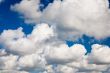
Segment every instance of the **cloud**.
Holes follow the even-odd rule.
[[[7,70],[3,70],[3,71],[0,72],[3,73],[28,73],[30,72],[21,71],[9,70],[11,71]]]
[[[107,0],[82,0],[84,1],[78,0],[62,0],[64,1],[58,0],[54,0],[54,2],[50,4],[42,11],[39,10],[40,0],[22,0],[21,2],[16,4],[13,6],[11,6],[11,9],[18,12],[22,15],[25,20],[26,23],[32,23],[36,24],[33,29],[31,33],[27,35],[23,32],[21,27],[15,30],[4,30],[0,35],[0,43],[1,47],[0,54],[0,68],[1,72],[20,73],[72,73],[104,73],[102,72],[109,73],[110,71],[110,56],[109,58],[110,52],[110,47],[104,45],[98,44],[93,44],[91,48],[92,48],[91,52],[87,54],[85,53],[87,52],[85,47],[81,44],[75,44],[69,48],[68,45],[63,41],[67,39],[71,39],[73,40],[85,34],[89,36],[92,36],[98,39],[100,39],[105,38],[110,36],[110,23],[109,19],[110,15],[108,5],[109,5]]]
[[[100,63],[103,64],[105,63],[110,64],[110,55],[109,57],[110,52],[110,48],[107,46],[103,46],[98,44],[94,44],[92,47],[92,51],[90,55],[91,60],[89,61],[92,61],[97,64],[99,63],[100,65]]]
[[[25,70],[29,70],[27,71],[32,70],[30,71],[35,70],[43,70],[41,69],[45,68],[46,63],[44,58],[41,56],[37,54],[30,54],[32,55],[27,55],[20,58],[19,60],[19,64],[21,71],[22,69]]]
[[[110,61],[109,57],[110,53],[110,47],[103,45],[97,44],[93,44],[91,48],[93,48],[92,49],[91,53],[86,54],[86,49],[83,45],[79,44],[74,44],[73,46],[69,47],[68,47],[66,43],[58,38],[56,32],[54,32],[53,27],[51,27],[47,24],[42,23],[34,27],[33,32],[27,35],[23,33],[22,28],[19,28],[15,30],[3,30],[5,31],[1,33],[0,38],[0,42],[2,46],[2,48],[0,51],[0,70],[4,72],[8,72],[13,73],[11,72],[18,73],[40,73],[104,73],[102,72],[109,73],[110,71]]]
[[[4,56],[0,57],[0,69],[3,70],[12,70],[16,69],[17,63],[16,65],[18,56],[10,55],[7,56]]]
[[[16,4],[13,6],[11,6],[11,9],[21,14],[22,14],[25,19],[26,22],[31,23],[38,23],[43,22],[56,27],[56,29],[55,29],[59,36],[60,37],[64,39],[66,38],[73,39],[77,38],[85,34],[89,36],[94,37],[98,39],[102,39],[110,36],[110,20],[109,22],[110,16],[109,4],[108,0],[88,0],[90,1],[86,0],[81,1],[73,0],[62,0],[64,1],[58,0],[54,0],[54,2],[49,4],[41,13],[39,6],[39,0],[22,0],[20,3]],[[69,35],[71,36],[68,36]]]
[[[52,46],[51,48],[51,45],[48,49],[47,51],[46,49],[46,54],[45,55],[47,56],[45,56],[48,62],[54,64],[58,64],[56,63],[61,64],[71,62],[76,60],[80,60],[85,54],[86,53],[86,49],[84,48],[85,47],[79,44],[77,44],[69,48],[66,44],[62,44],[57,47],[58,46]],[[77,51],[79,52],[76,52]]]
[[[49,38],[53,36],[54,36],[54,32],[53,29],[46,24],[42,23],[41,25],[35,27],[33,31],[31,32],[33,33],[26,36],[22,31],[22,28],[18,28],[17,30],[4,30],[0,37],[0,41],[2,45],[3,43],[4,47],[4,48],[8,49],[6,50],[14,54],[24,55],[27,54],[31,54],[38,50],[39,50],[39,46],[41,50],[41,47],[39,45]]]
[[[74,73],[78,70],[73,68],[72,68],[68,66],[63,65],[65,66],[61,65],[59,65],[56,69],[57,72],[60,73]]]
[[[41,16],[41,12],[39,10],[39,6],[40,0],[23,0],[19,3],[21,4],[17,4],[13,7],[12,5],[11,7],[14,11],[18,11],[21,15],[23,15],[26,20],[25,21],[25,22],[30,23],[35,22],[33,23],[37,23],[38,20],[39,22],[39,17]],[[37,20],[37,21],[36,22],[36,20]]]

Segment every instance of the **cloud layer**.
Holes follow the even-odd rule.
[[[68,46],[64,41],[58,39],[57,37],[57,33],[54,32],[53,27],[49,27],[49,25],[47,24],[41,23],[43,24],[37,24],[39,25],[35,26],[31,34],[27,35],[26,35],[23,33],[22,28],[19,28],[15,30],[4,30],[4,31],[0,36],[0,42],[2,46],[1,50],[0,51],[0,68],[1,72],[8,73],[47,73],[109,73],[110,71],[110,47],[102,45],[97,44],[93,44],[92,47],[92,51],[86,55],[85,55],[87,51],[86,52],[86,48],[83,45],[79,44],[74,44],[73,46],[69,47]]]
[[[62,0],[64,1],[58,0],[54,0],[54,2],[49,4],[43,11],[40,11],[39,5],[40,7],[41,5],[39,0],[23,0],[18,4],[13,5],[15,6],[11,6],[11,9],[21,14],[25,18],[25,22],[28,23],[41,23],[39,22],[47,23],[57,28],[53,29],[58,33],[59,37],[65,36],[65,37],[62,38],[66,39],[64,38],[74,39],[81,36],[81,35],[85,34],[89,36],[94,37],[98,39],[102,39],[110,36],[110,20],[109,22],[110,16],[109,4],[108,0],[82,0],[84,1],[78,0]],[[67,36],[65,35],[68,35],[67,34],[71,36]],[[72,37],[74,38],[71,38]]]
[[[83,46],[85,45],[77,44],[72,45],[74,46],[68,47],[68,45],[63,41],[67,39],[74,40],[78,38],[84,34],[99,39],[105,38],[110,36],[110,23],[109,18],[110,20],[110,15],[109,4],[107,0],[62,0],[64,1],[58,0],[54,0],[54,2],[49,4],[43,11],[40,11],[40,0],[22,0],[21,2],[12,6],[11,5],[11,9],[21,14],[21,17],[24,18],[25,22],[30,24],[32,23],[36,24],[33,29],[33,30],[30,34],[26,35],[22,30],[24,29],[21,27],[15,30],[4,30],[0,35],[0,48],[1,46],[0,53],[0,71],[4,73],[110,73],[110,47],[104,45],[98,44],[93,44],[91,53],[87,53],[86,48]]]

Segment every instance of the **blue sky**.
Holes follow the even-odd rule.
[[[23,27],[23,31],[27,34],[31,33],[32,29],[33,29],[33,25],[29,25],[25,23],[24,24],[24,19],[21,19],[19,14],[10,10],[10,5],[12,5],[16,3],[18,3],[22,0],[6,0],[0,4],[0,33],[4,32],[3,31],[3,30],[12,29],[16,29],[20,27]],[[72,42],[74,41],[70,41],[66,40],[67,44],[70,46],[76,43],[84,44],[88,51],[89,53],[91,49],[90,47],[92,44],[97,43],[106,45],[110,46],[110,37],[100,40],[95,39],[94,37],[91,37],[84,35],[76,41]],[[41,0],[41,4],[44,4],[45,5],[44,9],[48,4],[48,3],[53,2],[53,0]],[[41,8],[43,9],[42,6]]]
[[[0,3],[0,72],[6,70],[11,72],[9,73],[21,73],[19,72],[28,73],[78,73],[82,72],[87,73],[110,73],[110,25],[109,27],[110,21],[109,12],[110,4],[108,9],[108,1],[106,0],[55,0],[57,1],[50,0],[2,0],[4,1]],[[50,6],[47,5],[51,2]],[[29,23],[26,23],[26,19],[27,21]],[[78,2],[82,2],[81,4]],[[11,6],[12,4],[12,8],[11,10]],[[4,32],[2,31],[7,30]],[[76,7],[78,6],[79,8]],[[76,40],[74,39],[77,38]]]

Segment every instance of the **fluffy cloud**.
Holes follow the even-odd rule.
[[[104,46],[96,44],[95,43],[92,47],[92,51],[90,55],[90,61],[92,61],[97,64],[99,63],[100,65],[100,63],[103,64],[105,63],[110,64],[110,55],[109,57],[110,52],[110,48],[108,46]]]
[[[54,34],[53,32],[54,32],[51,26],[49,29],[49,26],[46,24],[41,23],[43,24],[40,25],[35,27],[33,31],[31,32],[33,33],[26,36],[22,31],[22,28],[18,28],[17,30],[7,30],[6,32],[6,30],[1,34],[0,39],[1,44],[5,45],[4,46],[4,48],[8,49],[6,50],[12,53],[22,55],[35,53],[34,52],[39,49],[39,46],[41,50],[41,47],[39,45],[49,38],[55,35]]]
[[[16,65],[18,56],[8,55],[9,56],[4,56],[0,57],[0,69],[5,70],[11,70],[12,68],[12,70],[16,69],[17,63]]]
[[[37,23],[39,20],[40,15],[41,17],[41,12],[39,10],[39,6],[40,0],[22,0],[20,4],[16,4],[13,8],[13,5],[11,8],[16,11],[17,11],[22,15],[23,15],[26,20],[25,22],[30,23],[35,22],[33,23]],[[37,20],[37,21],[36,22],[36,20]]]
[[[41,56],[37,54],[30,54],[32,55],[27,55],[20,58],[19,60],[19,64],[21,71],[22,69],[25,70],[29,70],[27,71],[31,70],[31,71],[35,69],[36,70],[40,70],[44,69],[46,64],[45,59]]]
[[[109,11],[108,6],[109,5],[107,0],[82,0],[84,1],[78,0],[62,0],[64,1],[58,0],[54,0],[54,2],[50,4],[41,12],[39,8],[40,2],[40,0],[23,0],[19,3],[12,6],[11,5],[11,9],[20,13],[24,18],[26,23],[33,23],[37,24],[33,29],[32,33],[31,33],[27,35],[23,32],[21,27],[15,30],[4,30],[0,35],[0,44],[1,48],[0,53],[0,70],[1,72],[16,73],[64,73],[109,73],[110,71],[110,47],[103,45],[97,44],[93,44],[91,53],[86,54],[86,49],[83,45],[79,44],[74,44],[73,46],[69,47],[68,46],[62,39],[68,38],[70,39],[74,39],[79,37],[84,34],[91,36],[95,36],[94,37],[99,39],[103,38],[108,37],[110,36],[110,20],[109,22],[110,15]],[[41,23],[39,24],[36,23]]]
[[[74,39],[81,36],[81,35],[85,34],[89,36],[96,37],[94,38],[101,39],[110,36],[110,20],[109,22],[110,16],[109,4],[108,0],[85,0],[81,1],[73,0],[62,0],[64,1],[58,0],[54,0],[54,2],[50,4],[41,12],[39,8],[40,4],[39,5],[39,0],[23,0],[18,4],[13,5],[15,6],[11,6],[11,9],[18,12],[24,16],[26,22],[36,23],[43,22],[48,23],[48,24],[56,27],[56,32],[59,33],[59,37],[64,38],[64,39],[67,38]],[[69,35],[71,36],[67,36],[67,34]],[[64,36],[66,37],[61,37]]]
[[[57,38],[57,33],[54,32],[53,27],[49,27],[49,26],[50,25],[42,23],[44,24],[39,24],[39,25],[34,27],[33,31],[29,35],[25,35],[22,31],[22,28],[19,28],[15,30],[5,30],[0,36],[0,42],[2,46],[2,48],[0,51],[0,66],[1,72],[18,73],[57,73],[104,73],[102,72],[109,73],[110,71],[110,61],[109,57],[110,53],[110,48],[107,46],[97,44],[93,44],[91,53],[87,54],[86,53],[86,49],[83,45],[79,44],[74,44],[73,46],[69,47],[61,40]]]
[[[81,60],[81,58],[85,55],[86,51],[84,47],[82,45],[78,44],[75,45],[69,48],[66,44],[62,44],[58,46],[52,46],[51,48],[51,45],[48,49],[47,51],[46,49],[46,53],[45,51],[46,55],[45,53],[47,61],[50,63],[57,64],[57,63],[64,64],[62,63],[67,63],[77,60]]]

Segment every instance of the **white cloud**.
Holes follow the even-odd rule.
[[[46,53],[45,56],[46,54],[46,58],[49,63],[56,64],[58,63],[59,64],[67,63],[78,60],[82,60],[80,59],[85,55],[86,51],[86,50],[82,45],[78,44],[75,45],[69,48],[66,44],[62,44],[58,46],[54,46],[50,47],[52,46],[48,47],[48,48],[45,53]]]
[[[104,64],[104,63],[107,64],[105,63],[110,64],[110,55],[109,57],[110,53],[110,48],[107,46],[103,46],[98,44],[94,44],[92,47],[92,51],[90,55],[90,61],[92,61],[97,64],[101,64],[99,63]]]
[[[17,68],[17,60],[18,56],[10,55],[6,56],[4,56],[0,57],[0,69],[3,70],[13,70]]]
[[[108,5],[108,1],[106,0],[82,0],[84,1],[78,0],[62,0],[64,1],[56,0],[50,4],[48,6],[43,12],[39,11],[39,0],[22,0],[21,2],[11,7],[13,10],[17,11],[24,16],[26,22],[31,23],[33,22],[38,25],[36,25],[33,30],[29,35],[24,34],[21,27],[15,30],[4,30],[0,35],[0,45],[2,45],[0,52],[0,70],[11,73],[13,72],[16,73],[68,73],[102,73],[104,72],[109,73],[110,71],[110,47],[98,44],[93,44],[91,53],[85,55],[86,53],[86,49],[83,45],[79,44],[74,44],[74,45],[70,47],[69,48],[65,42],[58,38],[68,38],[73,39],[80,36],[84,34],[98,38],[104,38],[110,36],[109,13]],[[38,24],[36,23],[41,23],[42,24]],[[48,26],[51,25],[50,27]]]
[[[110,69],[110,61],[109,57],[110,53],[110,47],[102,45],[97,44],[93,44],[92,46],[92,50],[90,54],[85,55],[86,51],[86,49],[83,45],[79,44],[74,44],[73,46],[69,47],[64,42],[57,38],[57,34],[53,31],[53,28],[48,26],[48,24],[39,24],[37,27],[36,25],[32,32],[28,35],[27,36],[23,33],[21,28],[14,30],[5,30],[0,36],[0,42],[2,43],[3,49],[0,50],[0,68],[2,71],[18,73],[22,72],[37,73],[35,72],[42,73],[102,73],[104,72],[109,73]],[[10,36],[7,35],[11,34],[10,35]]]
[[[12,70],[4,70],[0,71],[2,73],[30,73],[25,71],[20,71]]]
[[[72,68],[68,66],[63,65],[65,66],[61,65],[59,65],[56,69],[57,73],[74,73],[78,70],[73,68]]]
[[[30,54],[32,55],[27,55],[20,58],[19,60],[19,64],[21,71],[22,69],[25,70],[41,70],[45,68],[46,63],[45,59],[41,56],[36,54]]]
[[[54,0],[54,2],[48,5],[46,9],[45,8],[42,12],[40,11],[39,10],[39,0],[23,0],[18,4],[13,5],[15,6],[11,6],[11,9],[20,13],[25,17],[25,21],[28,22],[32,22],[36,23],[43,22],[47,23],[53,26],[56,26],[56,32],[59,33],[59,37],[64,38],[64,39],[67,38],[74,39],[81,36],[81,35],[85,34],[89,36],[92,36],[98,39],[103,39],[101,38],[109,37],[110,35],[110,20],[109,22],[110,17],[110,13],[108,0],[85,0],[81,1],[73,0],[64,0],[62,1],[58,0]],[[69,35],[71,36],[68,36]]]
[[[26,54],[30,54],[34,53],[39,50],[39,46],[40,48],[41,51],[41,46],[39,45],[42,45],[42,43],[45,43],[43,42],[50,38],[54,36],[54,32],[52,28],[53,27],[50,27],[46,24],[41,24],[38,26],[36,26],[32,32],[33,33],[26,36],[22,31],[22,28],[18,28],[17,30],[6,30],[1,34],[0,39],[1,45],[2,43],[7,50],[8,51],[14,54],[24,55]]]
[[[13,8],[13,6],[11,7],[14,11],[18,11],[21,15],[23,15],[26,20],[25,22],[30,23],[35,22],[33,23],[37,23],[38,20],[39,22],[39,17],[41,16],[41,12],[39,10],[39,4],[40,0],[22,0],[20,4],[16,4]]]
[[[0,37],[0,43],[1,43],[13,40],[14,39],[23,38],[21,37],[25,36],[23,32],[22,33],[22,28],[18,28],[17,30],[4,30]]]
[[[42,42],[42,41],[50,38],[51,37],[56,36],[56,34],[54,32],[53,28],[51,27],[48,26],[50,25],[43,23],[39,25],[38,24],[35,28],[34,26],[34,30],[33,30],[31,35],[27,36],[30,37],[28,38],[35,42]]]

